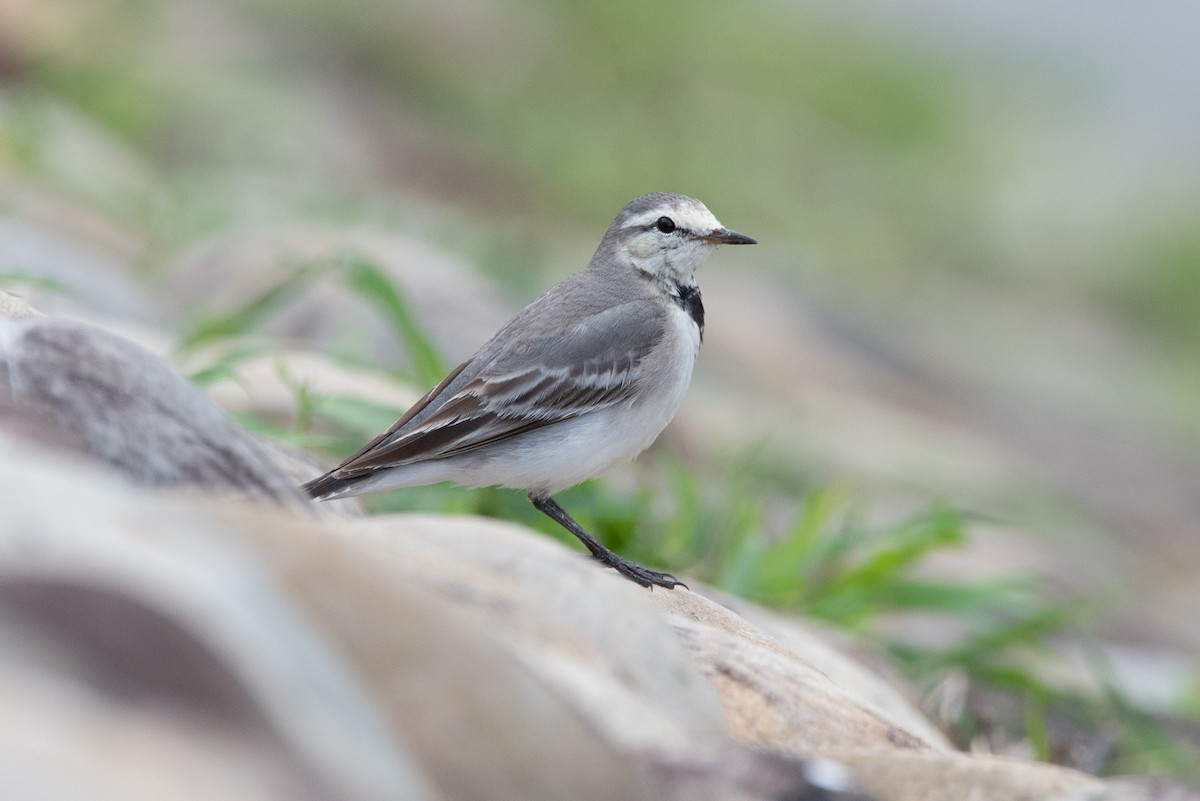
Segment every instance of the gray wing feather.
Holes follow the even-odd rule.
[[[664,337],[668,320],[664,310],[649,300],[637,300],[585,315],[564,330],[538,332],[532,325],[523,336],[505,339],[507,329],[410,410],[394,426],[333,471],[338,478],[352,477],[387,467],[460,454],[587,413],[631,400],[643,375],[643,359]],[[455,380],[471,375],[465,382]]]

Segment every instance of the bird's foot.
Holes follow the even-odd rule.
[[[644,587],[652,589],[656,586],[672,589],[678,585],[688,589],[687,585],[677,579],[671,574],[650,569],[609,552],[607,555],[594,555],[597,560],[614,569],[623,576]]]

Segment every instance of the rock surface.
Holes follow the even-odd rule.
[[[199,391],[152,354],[126,340],[87,325],[27,316],[0,318],[0,409],[23,418],[58,444],[92,455],[137,483],[154,487],[182,486],[235,493],[297,505],[304,501],[293,480],[270,460],[263,449]]]
[[[29,317],[0,320],[0,374],[11,413],[0,419],[0,486],[5,487],[5,513],[0,519],[0,745],[6,753],[0,783],[24,797],[291,799],[805,799],[1137,799],[1197,797],[1172,784],[1101,781],[1065,768],[955,752],[892,681],[880,678],[818,629],[713,593],[643,590],[553,541],[503,522],[417,515],[332,520],[297,512],[288,472],[167,366],[121,339],[89,327]],[[248,506],[229,495],[241,494],[269,505]]]

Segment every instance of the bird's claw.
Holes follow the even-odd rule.
[[[672,589],[679,585],[689,590],[686,584],[678,580],[672,574],[653,570],[629,561],[619,558],[609,565],[615,569],[622,575],[642,586],[651,589],[655,586]]]

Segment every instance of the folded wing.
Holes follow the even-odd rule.
[[[389,429],[329,474],[341,480],[382,468],[458,455],[595,411],[629,402],[643,376],[644,357],[663,339],[667,320],[662,308],[641,299],[588,315],[555,336],[540,336],[535,332],[511,339],[508,347],[491,357],[487,346],[472,360],[460,366]],[[447,390],[461,374],[478,373],[452,393]],[[486,366],[474,363],[483,357],[488,359]]]

